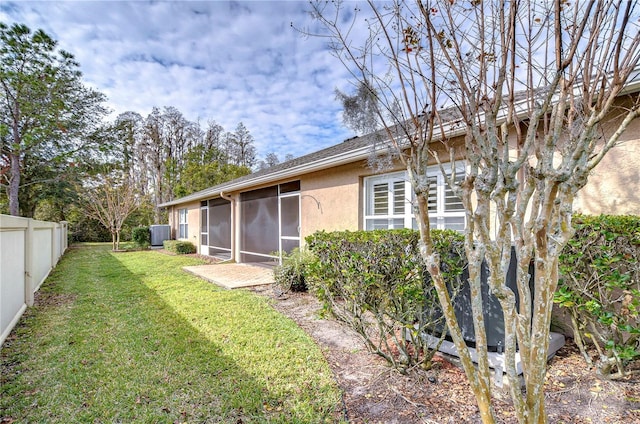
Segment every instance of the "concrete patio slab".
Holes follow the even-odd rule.
[[[218,264],[191,266],[182,267],[184,270],[208,281],[227,289],[234,289],[250,287],[271,284],[274,282],[273,275],[273,270],[269,268],[246,264],[228,263]]]

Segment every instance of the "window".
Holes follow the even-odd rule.
[[[431,228],[444,229],[452,229],[458,231],[464,231],[466,224],[465,211],[461,199],[455,195],[453,191],[449,186],[439,167],[432,167],[427,169],[427,174],[431,181],[428,206]],[[464,177],[464,165],[461,163],[456,163],[456,182],[461,182]],[[451,166],[444,167],[448,178],[451,174]],[[418,227],[414,224],[413,229]]]
[[[406,181],[405,174],[402,172],[367,178],[365,182],[365,230],[386,229],[391,229],[411,227],[412,212],[411,207],[410,197],[407,197],[411,192],[410,184]]]
[[[188,211],[185,207],[185,209],[179,209],[178,211],[179,219],[178,224],[179,233],[178,238],[181,239],[187,239],[188,237],[188,232],[187,215]]]
[[[381,229],[418,228],[413,213],[413,191],[404,171],[378,176],[365,178],[365,223],[364,228],[368,230]],[[427,176],[430,181],[430,190],[428,204],[431,228],[452,229],[459,231],[464,231],[465,225],[465,214],[461,199],[457,197],[447,183],[438,167],[427,168]],[[456,180],[464,179],[464,168],[462,164],[456,164],[457,168]]]

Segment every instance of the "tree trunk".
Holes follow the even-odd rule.
[[[21,172],[20,155],[15,153],[10,153],[10,161],[11,173],[9,185],[9,211],[10,215],[15,216],[19,216],[19,190],[21,178]]]
[[[429,271],[432,278],[443,310],[446,323],[455,346],[459,354],[460,359],[476,399],[480,412],[481,419],[483,424],[492,424],[496,422],[493,408],[491,402],[491,392],[489,379],[474,372],[475,368],[462,334],[455,313],[447,288],[442,275],[437,268],[429,265]]]
[[[433,243],[430,237],[430,231],[428,215],[428,198],[429,188],[420,186],[416,180],[417,171],[409,166],[408,170],[411,182],[415,192],[418,207],[416,218],[418,223],[421,241],[421,255],[425,262],[438,296],[448,329],[453,341],[479,407],[481,418],[484,424],[495,424],[495,414],[491,402],[491,393],[490,378],[487,366],[482,373],[475,373],[475,367],[459,325],[444,277],[440,271],[440,261],[438,255],[433,249]],[[478,318],[475,314],[474,309],[474,318]]]

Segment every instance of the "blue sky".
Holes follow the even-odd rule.
[[[308,14],[308,1],[206,1],[202,2],[140,1],[0,1],[0,21],[10,24],[16,22],[25,24],[32,29],[42,29],[59,42],[59,47],[74,54],[81,66],[85,83],[104,93],[113,112],[110,119],[125,111],[135,111],[146,117],[154,106],[175,106],[191,121],[199,120],[204,128],[211,118],[231,132],[242,121],[254,137],[259,157],[274,151],[282,160],[287,153],[299,156],[342,141],[354,134],[342,125],[340,104],[335,100],[334,89],[350,90],[349,76],[340,63],[328,52],[325,39],[304,37],[290,26],[292,22],[299,27],[311,27],[315,24]]]

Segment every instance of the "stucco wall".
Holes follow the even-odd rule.
[[[303,244],[305,237],[319,230],[332,231],[348,230],[355,231],[363,228],[363,178],[376,174],[365,160],[301,176],[301,236]],[[380,172],[387,173],[399,171],[405,168],[397,161],[394,166]],[[448,154],[442,145],[438,144],[433,147],[444,158],[449,158]],[[464,141],[460,138],[452,141],[452,145]],[[435,165],[437,161],[433,160],[431,164]],[[459,158],[460,154],[455,155]]]
[[[301,176],[301,236],[303,244],[305,237],[319,230],[331,231],[348,230],[354,231],[362,228],[362,177],[373,174],[364,161],[359,162]]]
[[[200,203],[201,202],[197,201],[192,203],[187,204],[186,207],[188,210],[187,220],[188,226],[188,241],[192,242],[198,249],[199,253],[200,245]]]
[[[200,201],[195,201],[187,204],[171,207],[168,214],[168,220],[171,227],[171,233],[170,235],[172,239],[178,239],[179,232],[178,228],[179,220],[179,210],[186,208],[188,209],[187,215],[188,233],[187,239],[182,239],[192,242],[197,248],[200,254]]]
[[[578,213],[598,215],[603,214],[611,214],[618,215],[629,214],[640,215],[640,119],[636,119],[621,136],[619,145],[612,149],[590,175],[586,186],[580,190],[574,200],[574,211]],[[606,124],[601,130],[607,139],[617,127],[619,120],[615,120],[615,116],[621,113],[618,109],[603,121],[613,119],[610,124]],[[562,158],[558,153],[554,160],[554,164],[560,164]],[[515,149],[511,149],[511,158],[516,158],[517,154]],[[515,139],[511,136],[510,143],[515,146]],[[619,102],[620,106],[625,106],[625,102]],[[534,163],[533,156],[530,161]]]
[[[588,214],[629,214],[640,215],[640,119],[636,119],[622,136],[620,144],[609,151],[602,161],[593,171],[586,186],[579,193],[574,204],[576,212]]]
[[[177,233],[177,213],[178,207],[176,206],[172,206],[167,209],[167,222],[170,226],[170,229],[169,238],[174,240]]]

